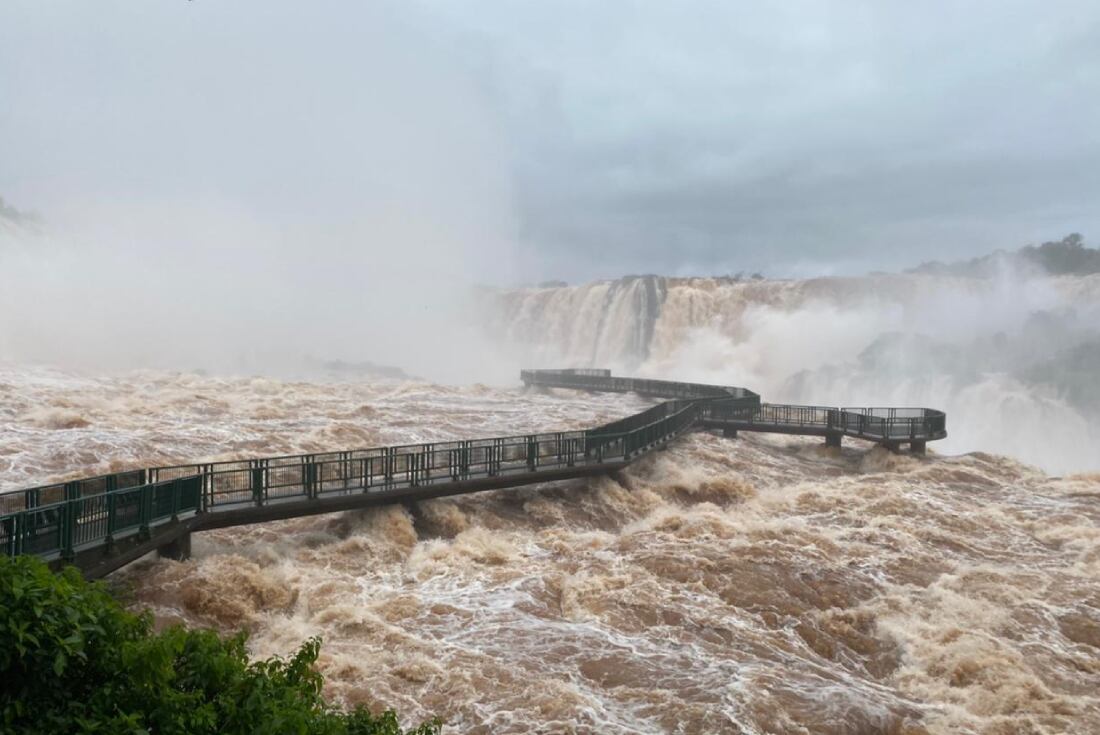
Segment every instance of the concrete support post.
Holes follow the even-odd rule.
[[[723,437],[730,438],[737,438],[738,434],[738,430],[734,428],[724,428],[722,433]]]
[[[910,453],[915,454],[924,455],[926,452],[926,440],[915,440],[910,443]]]
[[[839,433],[827,433],[825,439],[825,443],[827,447],[831,447],[840,448],[842,444],[842,435]]]
[[[158,556],[179,561],[187,560],[191,554],[191,533],[184,533],[172,541],[157,548]]]
[[[882,446],[891,452],[895,453],[899,452],[900,448],[900,443],[896,441],[882,441]]]

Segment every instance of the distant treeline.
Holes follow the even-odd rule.
[[[1041,270],[1052,275],[1083,275],[1100,273],[1100,249],[1085,247],[1083,235],[1072,233],[1061,240],[1045,242],[1038,246],[1030,245],[1014,251],[999,250],[991,254],[969,260],[946,264],[938,261],[927,262],[907,272],[929,274],[980,277],[990,277],[1002,270],[1006,265]]]

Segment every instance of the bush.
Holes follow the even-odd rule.
[[[127,612],[100,583],[88,583],[73,567],[56,574],[35,557],[0,557],[0,733],[221,734],[245,733],[351,735],[400,735],[401,729],[392,710],[376,717],[363,707],[344,713],[327,705],[321,697],[323,677],[313,669],[321,642],[310,638],[292,658],[249,662],[243,633],[226,639],[209,630],[191,630],[176,626],[154,633],[150,614]],[[437,720],[409,732],[415,735],[437,735],[441,728]]]

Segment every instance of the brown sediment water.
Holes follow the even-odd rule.
[[[166,621],[249,631],[254,655],[288,654],[308,635],[324,637],[320,665],[334,701],[396,708],[408,722],[439,714],[452,732],[1030,733],[1099,732],[1100,723],[1100,474],[1054,477],[1008,458],[985,453],[915,458],[853,442],[836,451],[809,439],[744,434],[736,440],[696,432],[614,476],[208,532],[194,537],[194,559],[181,563],[149,557],[114,574],[109,583]],[[121,468],[190,460],[280,454],[585,426],[642,408],[641,397],[418,383],[314,383],[159,372],[87,377],[54,370],[0,367],[0,489]]]

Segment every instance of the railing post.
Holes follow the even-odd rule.
[[[214,503],[214,484],[213,469],[211,464],[206,464],[201,466],[200,494],[198,511],[203,512],[207,512]]]
[[[39,489],[32,489],[25,492],[25,509],[29,510],[35,508],[39,507],[41,498]],[[28,514],[24,521],[25,528],[23,532],[29,535],[29,529],[33,527],[38,527],[33,515]]]
[[[317,466],[314,455],[306,455],[302,457],[301,472],[301,480],[304,492],[308,500],[316,499],[317,495]]]
[[[37,511],[31,511],[23,514],[19,522],[18,536],[17,553],[25,553],[32,528],[36,525],[32,519],[32,514]]]
[[[78,499],[66,502],[67,528],[65,542],[64,557],[68,559],[75,558],[74,550],[77,537],[78,521],[83,514],[83,502]]]
[[[27,513],[24,511],[12,517],[11,522],[11,535],[8,540],[8,556],[13,557],[22,554],[25,543],[23,536],[26,536],[26,519]]]
[[[156,485],[146,485],[141,488],[139,504],[139,533],[142,538],[148,538],[150,534],[150,521],[153,495],[155,490]]]
[[[183,484],[181,478],[177,478],[172,482],[171,503],[171,519],[173,522],[178,521],[178,515]]]
[[[106,500],[107,510],[107,534],[105,539],[105,543],[108,550],[112,548],[114,541],[114,533],[116,529],[117,520],[116,515],[116,493],[107,494]]]
[[[501,439],[494,439],[489,449],[488,468],[489,468],[488,475],[495,476],[499,473],[501,466],[503,448]]]
[[[254,505],[261,506],[264,504],[265,485],[264,478],[264,470],[262,466],[262,460],[255,460],[250,463],[250,482]]]
[[[80,481],[72,481],[64,484],[64,499],[59,516],[59,534],[58,545],[63,559],[71,559],[73,555],[73,537],[76,520],[75,515],[76,507],[76,500],[80,495]]]
[[[8,542],[4,546],[4,552],[10,557],[15,557],[15,539],[19,538],[19,519],[23,512],[17,514],[13,514],[0,521],[4,526],[4,530],[8,535]]]

